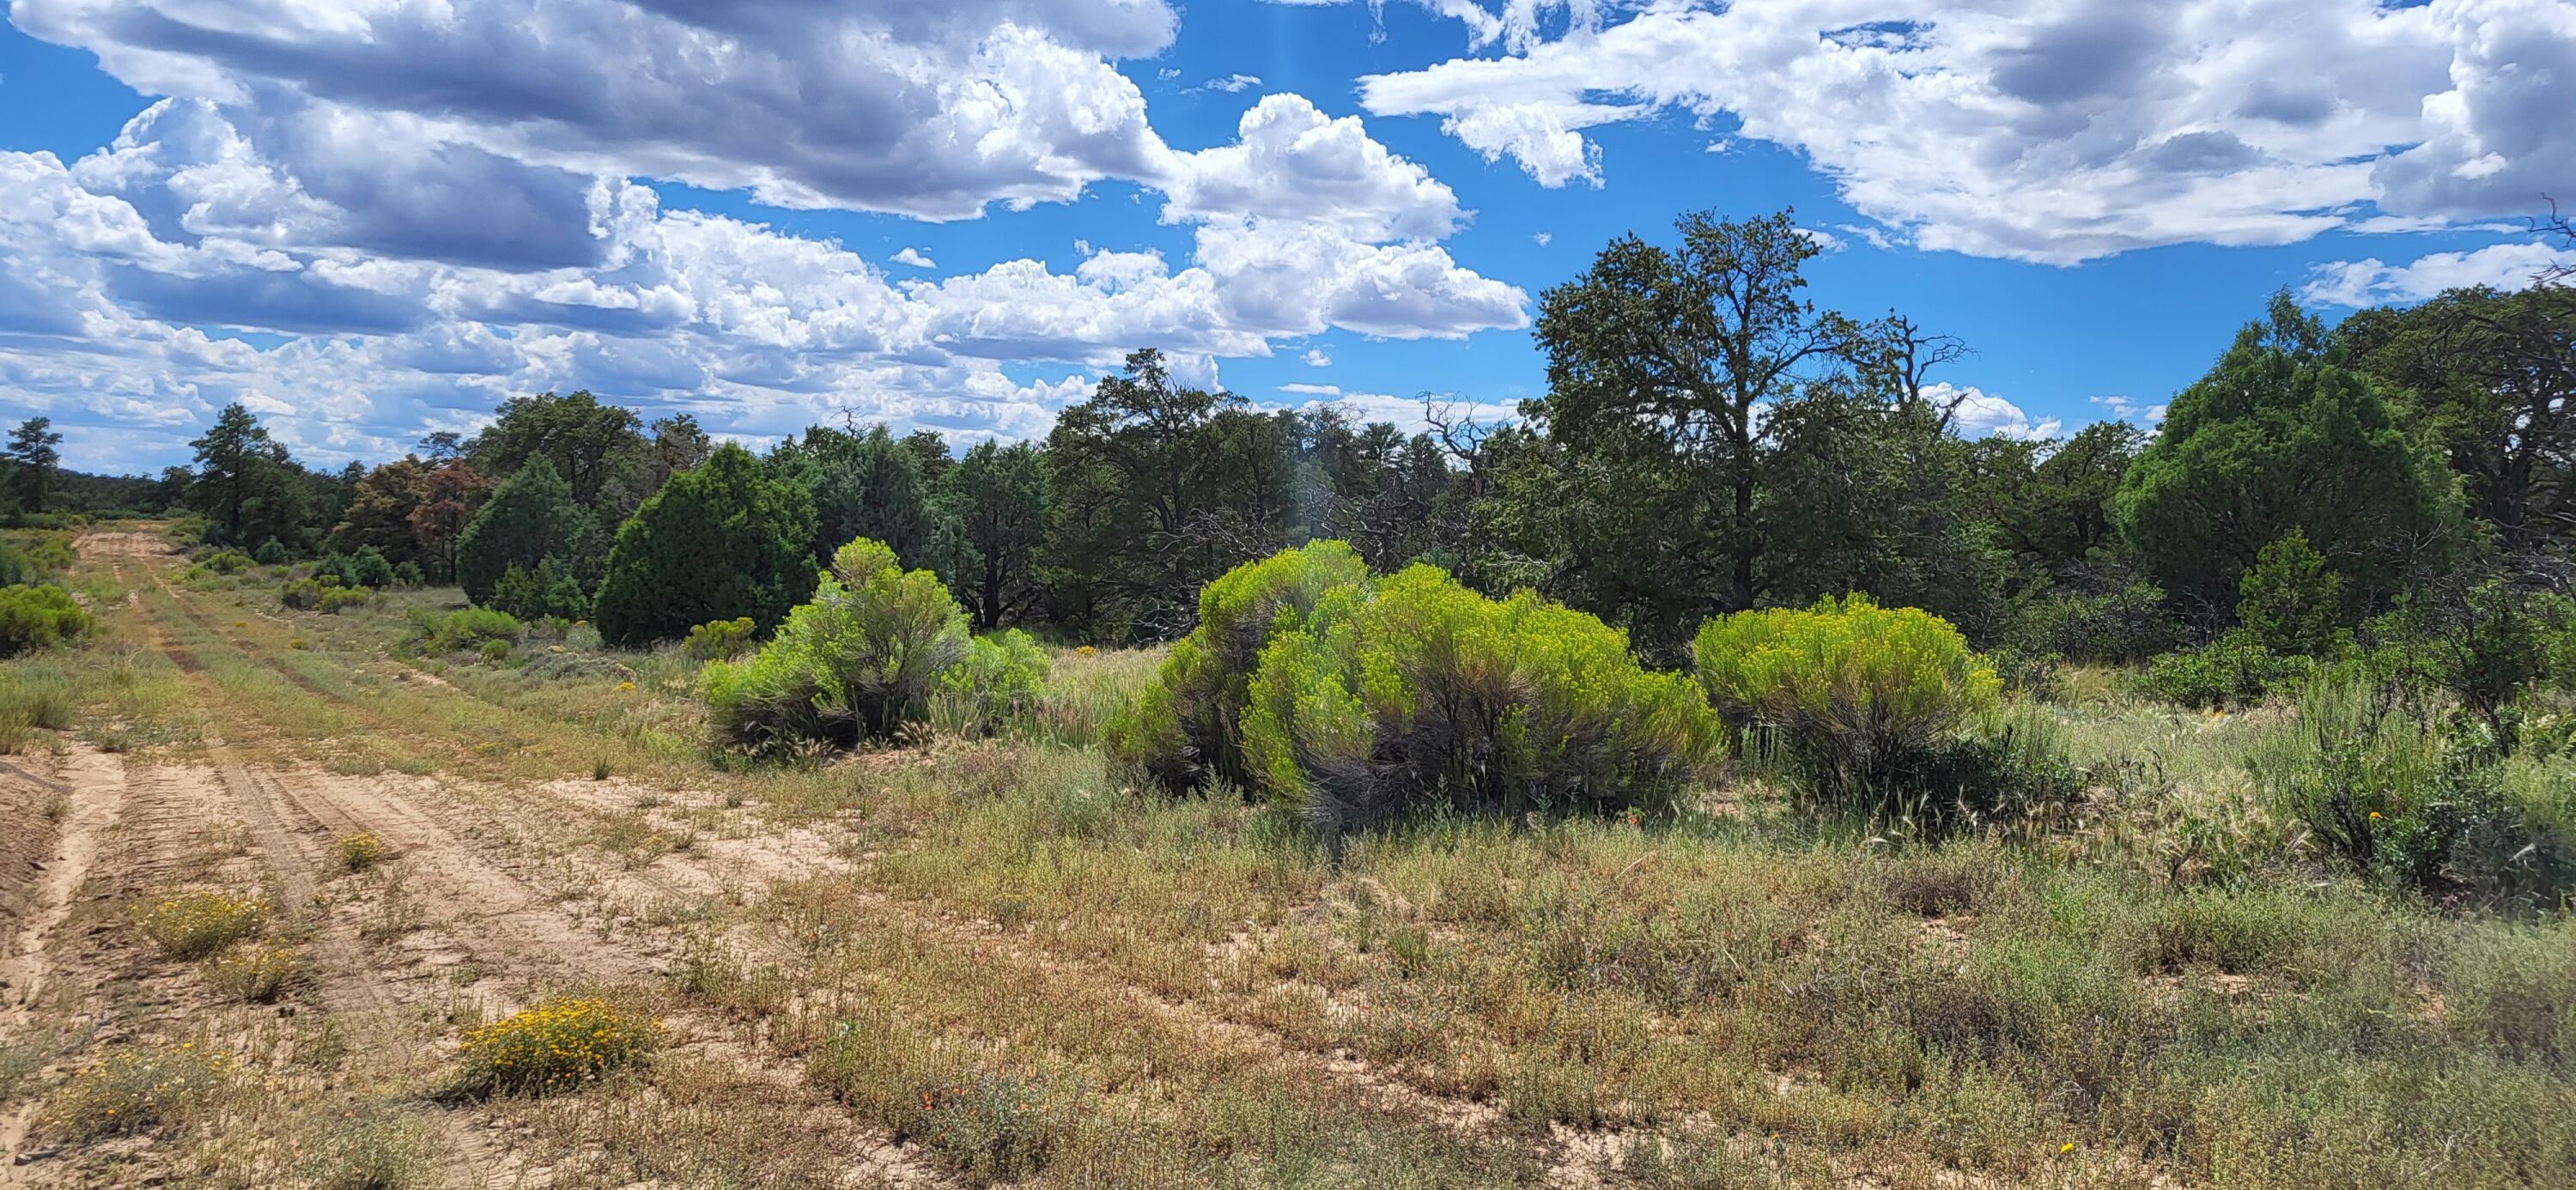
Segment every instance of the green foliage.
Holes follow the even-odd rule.
[[[815,520],[801,549],[811,548],[816,562],[827,565],[835,545],[860,538],[879,541],[894,550],[900,563],[916,567],[929,566],[933,531],[929,496],[918,457],[881,425],[857,436],[819,426],[809,429],[802,443],[784,460],[783,472],[809,494]]]
[[[2436,455],[2409,433],[2380,384],[2344,366],[2342,352],[2326,342],[2322,328],[2283,293],[2275,297],[2268,320],[2247,326],[2209,374],[2174,399],[2158,436],[2128,470],[2114,509],[2138,564],[2184,604],[2216,620],[2261,549],[2297,531],[2343,580],[2358,611],[2370,610],[2457,557],[2467,538],[2457,483]]]
[[[500,581],[514,564],[530,574],[551,557],[559,569],[587,588],[597,580],[599,563],[607,550],[594,514],[574,500],[573,491],[544,457],[533,458],[497,488],[456,540],[455,577],[471,600],[489,604]]]
[[[1238,566],[1207,584],[1198,597],[1197,626],[1173,646],[1156,683],[1108,725],[1105,742],[1116,757],[1139,766],[1167,788],[1191,790],[1219,777],[1243,788],[1253,776],[1245,763],[1240,726],[1255,666],[1275,634],[1301,628],[1318,603],[1335,591],[1369,583],[1367,566],[1347,543],[1327,540]]]
[[[2250,630],[2240,628],[2227,632],[2203,647],[2156,656],[2133,680],[2136,689],[2147,696],[2190,707],[2219,708],[2251,706],[2262,702],[2269,694],[2290,688],[2305,679],[2314,668],[2310,658],[2274,653]]]
[[[2430,677],[2482,720],[2506,750],[2518,743],[2519,702],[2546,679],[2567,682],[2565,650],[2576,643],[2576,602],[2555,593],[2522,589],[2498,577],[2481,580],[2432,584],[2412,596],[2378,625],[2384,633],[2397,637]]]
[[[697,661],[733,660],[754,647],[757,635],[756,624],[748,617],[739,617],[729,620],[713,620],[693,627],[686,638],[683,648],[684,656]]]
[[[470,607],[449,612],[442,616],[421,614],[415,622],[414,642],[426,653],[443,653],[481,647],[490,642],[514,643],[526,633],[526,625],[510,613],[487,607]]]
[[[746,662],[710,662],[699,683],[721,738],[740,747],[767,748],[809,739],[849,743],[889,737],[904,724],[922,720],[942,675],[962,659],[968,647],[964,613],[929,570],[902,571],[891,549],[863,538],[842,547],[808,603],[795,607],[776,635]]]
[[[326,553],[314,565],[312,576],[318,578],[328,577],[336,580],[339,586],[353,588],[381,588],[393,586],[395,579],[394,569],[381,552],[373,547],[365,547],[352,554]]]
[[[1030,610],[1041,592],[1037,566],[1054,504],[1045,458],[1028,442],[1002,447],[989,440],[975,446],[939,479],[937,510],[953,528],[954,543],[941,560],[950,588],[968,608],[978,628],[988,631]]]
[[[1814,796],[1876,809],[1899,808],[1946,789],[1925,789],[1922,779],[1954,768],[1946,752],[1961,731],[1998,704],[2000,681],[1951,624],[1920,609],[1884,609],[1864,594],[1826,599],[1805,610],[1773,609],[1737,613],[1707,622],[1695,641],[1698,677],[1709,698],[1730,723],[1770,733],[1794,761]]]
[[[772,477],[763,463],[738,446],[719,447],[703,465],[673,477],[619,529],[593,616],[604,638],[615,644],[634,645],[684,635],[692,626],[714,619],[747,616],[762,628],[778,624],[813,577],[807,552],[816,526],[811,498],[796,485]]]
[[[193,564],[215,574],[227,576],[238,574],[255,564],[253,558],[236,550],[223,549],[210,552],[198,558]]]
[[[61,588],[53,585],[13,585],[0,588],[0,657],[16,656],[30,651],[76,641],[93,631],[94,618]]]
[[[573,577],[559,569],[552,557],[539,561],[533,572],[513,563],[495,586],[489,605],[494,608],[525,620],[553,618],[580,619],[591,615],[592,600]]]
[[[273,537],[261,543],[253,555],[258,564],[266,566],[285,565],[292,561],[292,554],[282,542]]]
[[[2052,654],[2071,659],[2122,664],[2136,663],[2182,644],[2182,626],[2172,617],[2160,589],[2150,583],[2135,581],[2114,592],[2091,595],[2049,592],[2029,598],[2013,609],[2005,638],[2012,646],[2030,654]]]
[[[2308,544],[2303,530],[2296,530],[2263,548],[2239,581],[2238,623],[2270,651],[2316,657],[2332,648],[2343,611],[2343,581]]]
[[[942,728],[986,734],[1024,717],[1044,693],[1051,666],[1045,650],[1024,631],[1015,629],[972,637],[961,660],[940,676],[938,698]]]
[[[1417,565],[1377,583],[1363,578],[1322,592],[1298,624],[1283,610],[1250,680],[1241,747],[1256,785],[1314,822],[1330,840],[1434,807],[1508,814],[1664,810],[1724,752],[1722,725],[1687,677],[1640,668],[1623,633],[1590,616],[1525,592],[1500,602],[1469,590],[1436,567]]]

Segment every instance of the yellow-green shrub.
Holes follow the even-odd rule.
[[[933,725],[958,734],[985,734],[999,731],[1007,724],[1023,719],[1045,691],[1051,668],[1046,652],[1027,632],[1015,629],[972,637],[960,661],[940,675]]]
[[[1249,783],[1239,726],[1257,661],[1276,634],[1301,628],[1319,600],[1335,590],[1371,582],[1366,565],[1346,542],[1320,541],[1237,567],[1209,583],[1200,593],[1197,627],[1172,647],[1158,679],[1126,712],[1113,718],[1103,736],[1113,755],[1139,766],[1167,787],[1188,790],[1219,776],[1240,785]]]
[[[105,1053],[48,1098],[40,1121],[49,1134],[76,1141],[147,1130],[184,1121],[207,1109],[238,1073],[239,1065],[231,1055],[196,1041],[119,1048]]]
[[[339,838],[336,844],[337,858],[342,870],[357,872],[374,868],[386,858],[387,850],[380,838],[371,832],[361,832]]]
[[[139,915],[141,932],[165,954],[180,959],[204,958],[239,941],[258,936],[265,927],[269,911],[264,901],[217,892],[185,891],[157,901]]]
[[[750,650],[755,645],[756,625],[750,617],[739,617],[729,620],[711,621],[692,627],[683,643],[683,654],[690,659],[699,661],[731,660]]]
[[[1707,696],[1732,725],[1765,729],[1787,750],[1819,792],[1834,797],[1860,790],[1887,791],[1933,757],[1969,723],[1998,706],[2000,682],[1990,666],[1946,620],[1915,608],[1882,609],[1866,595],[1853,594],[1838,602],[1828,597],[1807,609],[1766,609],[1730,614],[1704,623],[1695,643],[1698,676]]]
[[[1625,634],[1590,615],[1523,593],[1499,602],[1464,587],[1435,566],[1417,565],[1377,583],[1343,585],[1315,601],[1305,625],[1278,632],[1259,657],[1242,723],[1247,763],[1259,787],[1305,813],[1331,836],[1436,805],[1469,812],[1560,813],[1664,808],[1723,754],[1723,725],[1686,676],[1645,670],[1633,657]]]
[[[208,961],[204,970],[208,985],[225,996],[250,1003],[271,1003],[304,977],[304,963],[290,947],[274,944],[259,944],[234,948]]]
[[[657,1026],[596,997],[554,998],[484,1027],[466,1031],[461,1054],[468,1085],[482,1092],[540,1094],[573,1088],[633,1063],[652,1051],[660,1036]]]
[[[891,548],[861,537],[837,551],[812,600],[793,609],[775,637],[747,661],[709,663],[699,682],[720,735],[731,744],[762,747],[808,738],[848,743],[890,736],[904,724],[921,720],[941,676],[964,657],[968,642],[964,612],[930,570],[902,571]]]

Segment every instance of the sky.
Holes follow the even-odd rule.
[[[180,462],[217,408],[239,400],[308,462],[384,461],[434,430],[472,431],[508,396],[580,389],[756,445],[845,416],[971,440],[1036,438],[1134,348],[1162,348],[1180,378],[1281,408],[1338,400],[1364,416],[1418,425],[1426,399],[1500,419],[1545,385],[1530,331],[1540,297],[1624,233],[1668,242],[1680,213],[1794,214],[1825,251],[1808,268],[1815,302],[1863,318],[1894,309],[1975,349],[1936,378],[1957,387],[1967,431],[2048,438],[2109,416],[2148,424],[2283,287],[2326,318],[2472,283],[2514,287],[2576,252],[2532,229],[2553,194],[2576,206],[2576,0],[1742,0],[544,0],[11,0],[0,34],[0,419],[50,416],[72,467],[133,474]]]

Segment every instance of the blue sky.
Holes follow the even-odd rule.
[[[179,461],[215,407],[241,399],[316,462],[388,458],[431,429],[470,429],[509,394],[581,387],[760,443],[843,410],[968,438],[1036,436],[1129,348],[1162,346],[1189,376],[1276,406],[1335,399],[1402,421],[1431,393],[1500,415],[1544,380],[1526,325],[1538,297],[1626,230],[1657,237],[1686,209],[1749,216],[1789,206],[1832,249],[1811,266],[1816,301],[1861,316],[1896,309],[1977,349],[1939,378],[1968,390],[1974,430],[2042,436],[2115,414],[2146,422],[2282,286],[2328,315],[2471,283],[2517,285],[2567,251],[2527,230],[2549,195],[2576,196],[2576,8],[2564,0],[2183,0],[2156,6],[2028,0],[1781,0],[1726,9],[1674,0],[1389,0],[1372,3],[1124,0],[559,0],[542,8],[494,1],[12,0],[0,64],[0,417],[52,416],[75,466],[137,472]]]

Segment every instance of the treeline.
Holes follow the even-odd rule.
[[[205,516],[208,541],[285,555],[374,553],[399,570],[522,614],[587,617],[625,642],[676,638],[697,623],[749,615],[764,632],[807,594],[833,549],[864,536],[942,578],[981,629],[1020,625],[1066,640],[1118,643],[1175,638],[1195,626],[1199,589],[1237,564],[1312,540],[1346,539],[1374,571],[1430,560],[1490,596],[1531,589],[1623,628],[1649,663],[1677,666],[1709,617],[1857,592],[1938,613],[1983,648],[2122,663],[2220,640],[2281,655],[2324,652],[2394,609],[2466,605],[2479,584],[2562,592],[2576,513],[2568,397],[2576,379],[2576,290],[2457,291],[2415,308],[2366,310],[2330,329],[2279,295],[2170,406],[2157,434],[2109,421],[2054,443],[1961,435],[1956,394],[1937,379],[1967,348],[1898,314],[1865,320],[1813,305],[1801,271],[1819,250],[1785,214],[1740,221],[1689,215],[1671,245],[1626,236],[1604,248],[1586,273],[1543,294],[1536,335],[1548,358],[1548,389],[1507,426],[1444,421],[1417,435],[1331,409],[1279,411],[1175,382],[1156,352],[1138,352],[1039,442],[955,450],[936,433],[816,426],[760,455],[717,444],[686,415],[654,421],[581,392],[513,399],[475,436],[435,435],[403,461],[333,473],[304,470],[239,406],[228,408],[161,490]]]

